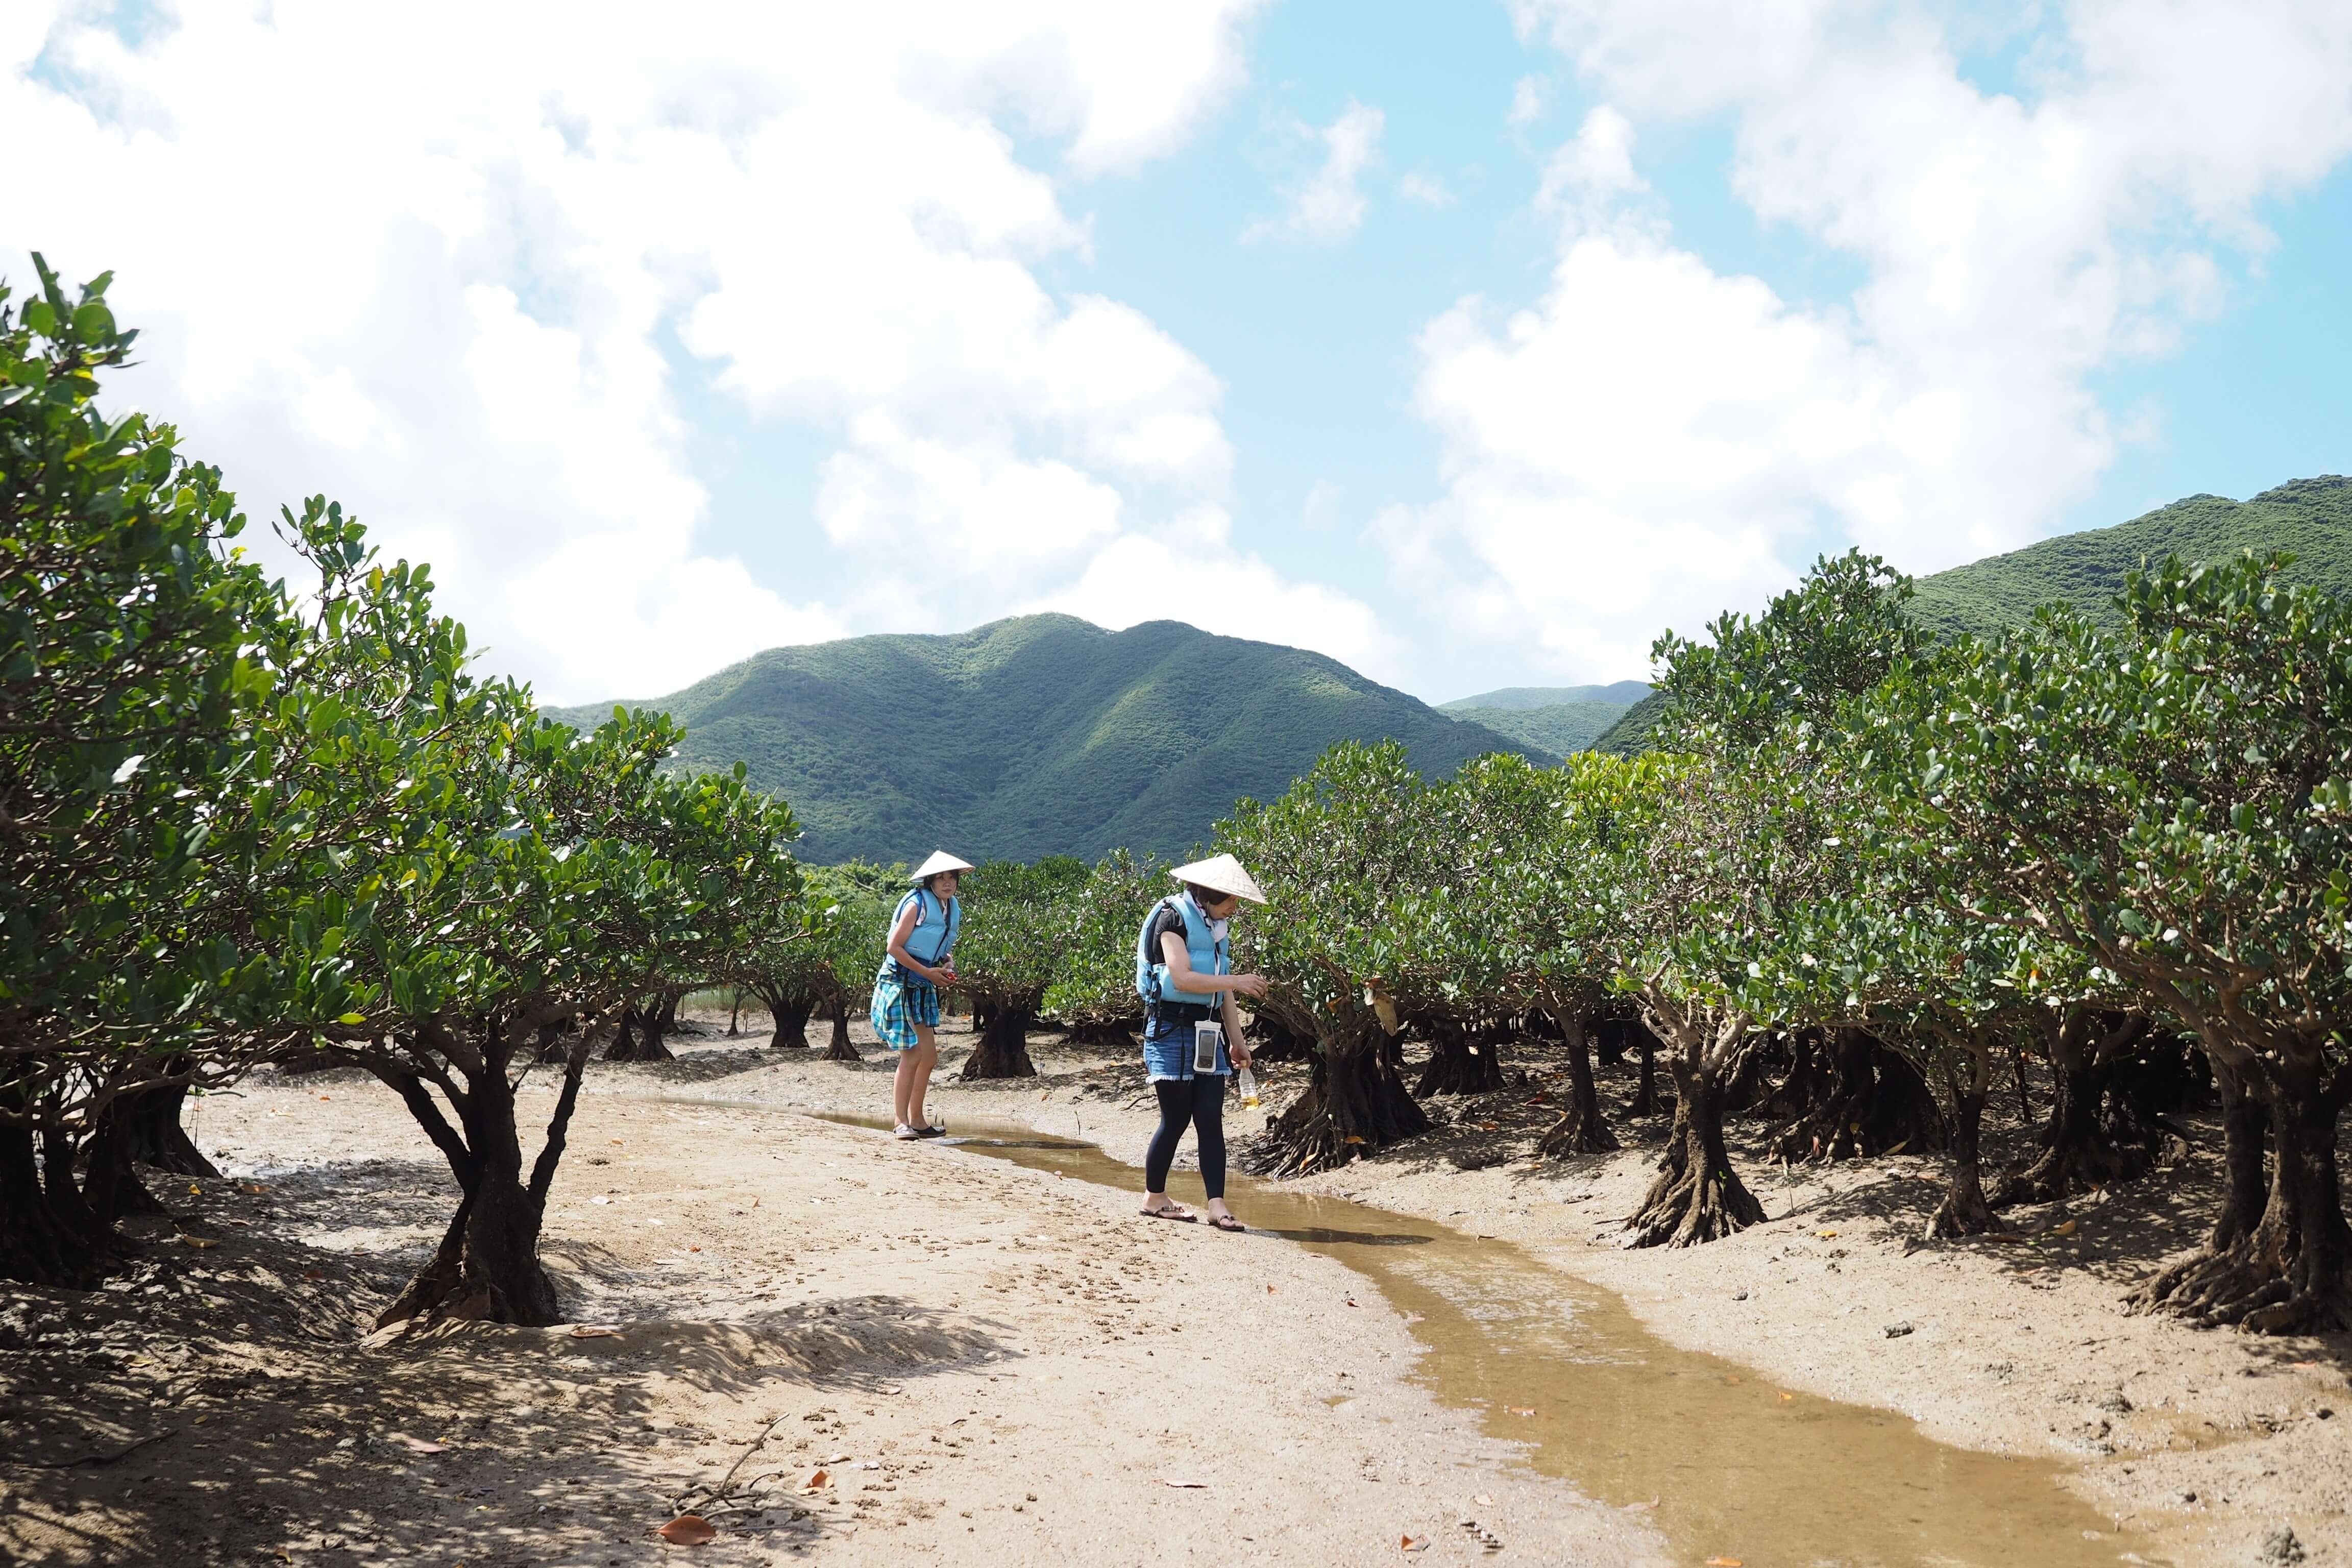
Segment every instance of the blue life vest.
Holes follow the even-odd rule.
[[[1222,1002],[1222,992],[1195,993],[1175,990],[1170,985],[1168,967],[1162,954],[1153,950],[1152,932],[1162,909],[1172,906],[1184,921],[1187,950],[1192,968],[1196,973],[1219,975],[1230,973],[1229,942],[1215,936],[1209,922],[1187,895],[1173,895],[1154,905],[1147,916],[1136,943],[1136,984],[1139,995],[1148,1005],[1165,1002],[1213,1007]]]
[[[917,922],[902,944],[909,956],[928,966],[938,966],[942,957],[950,952],[961,927],[961,899],[950,899],[940,913],[940,900],[928,889],[917,888],[903,898],[892,915],[890,930],[895,931],[910,901],[917,907]]]

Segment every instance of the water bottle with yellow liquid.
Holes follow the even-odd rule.
[[[1261,1105],[1260,1092],[1253,1073],[1248,1066],[1241,1066],[1237,1068],[1239,1088],[1243,1105],[1246,1108],[1256,1109]]]

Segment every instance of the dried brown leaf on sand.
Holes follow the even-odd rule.
[[[696,1514],[684,1514],[657,1529],[656,1533],[665,1541],[674,1545],[700,1545],[716,1539],[719,1532],[709,1521]]]
[[[444,1453],[447,1451],[446,1445],[415,1437],[403,1433],[393,1433],[391,1438],[413,1453],[423,1455]]]
[[[621,1330],[614,1327],[588,1325],[577,1325],[570,1330],[568,1337],[577,1340],[624,1337]]]
[[[825,1469],[821,1468],[813,1471],[803,1483],[799,1489],[804,1493],[813,1492],[825,1489],[832,1483],[829,1472]]]
[[[1427,1538],[1416,1538],[1408,1534],[1402,1537],[1400,1546],[1403,1552],[1417,1552],[1426,1551],[1429,1545]]]

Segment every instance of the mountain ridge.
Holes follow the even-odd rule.
[[[2027,622],[2042,605],[2062,602],[2109,625],[2120,620],[2116,603],[2129,574],[2174,554],[2193,562],[2231,557],[2245,548],[2263,552],[2284,549],[2296,557],[2284,573],[2285,581],[2315,585],[2339,597],[2352,597],[2352,477],[2330,474],[2287,481],[2242,501],[2200,492],[2111,526],[2063,534],[1917,579],[1910,608],[1921,624],[1937,634],[1989,635]],[[1630,709],[1593,742],[1595,749],[1624,754],[1647,748],[1664,703],[1656,694]]]
[[[803,825],[803,856],[812,861],[914,859],[940,846],[975,859],[1066,853],[1094,857],[1115,847],[1177,855],[1202,841],[1239,796],[1272,797],[1339,740],[1400,739],[1423,771],[1444,773],[1485,751],[1516,751],[1547,763],[1553,753],[1451,718],[1320,653],[1207,633],[1176,621],[1151,621],[1112,633],[1070,616],[1012,616],[956,635],[888,634],[764,650],[667,696],[622,705],[667,711],[688,730],[674,766],[701,773],[744,762],[755,785],[789,800]],[[603,721],[613,702],[548,709],[550,716],[582,727]]]

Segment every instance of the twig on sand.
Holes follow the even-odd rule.
[[[786,1417],[781,1414],[770,1422],[715,1487],[707,1489],[690,1489],[673,1500],[674,1511],[681,1514],[690,1512],[709,1516],[713,1511],[713,1506],[731,1498],[735,1479]]]
[[[59,1460],[0,1460],[0,1464],[5,1464],[16,1468],[59,1469],[106,1465],[119,1460],[144,1447],[174,1435],[176,1428],[166,1428],[132,1440],[116,1450],[85,1454],[70,1459]]]

